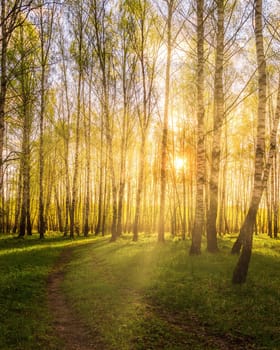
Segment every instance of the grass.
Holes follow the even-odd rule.
[[[204,254],[199,257],[188,257],[189,242],[168,240],[164,245],[158,245],[153,237],[145,237],[136,244],[127,239],[123,239],[113,244],[108,244],[107,240],[99,239],[89,246],[83,246],[76,250],[75,257],[70,266],[64,286],[69,299],[97,335],[106,341],[106,349],[217,349],[221,339],[226,338],[236,349],[241,342],[240,349],[247,343],[260,349],[280,349],[280,278],[277,271],[280,261],[280,242],[262,237],[255,238],[255,248],[247,284],[235,287],[231,283],[231,275],[237,258],[229,254],[232,241],[229,236],[221,241],[222,252],[217,255]]]
[[[16,349],[14,350],[49,349],[56,348],[57,340],[52,335],[50,324],[50,315],[47,308],[46,291],[47,276],[63,248],[69,245],[79,243],[79,240],[74,241],[66,240],[56,235],[48,235],[46,239],[41,240],[35,235],[26,239],[16,239],[12,237],[1,236],[0,241],[0,347],[1,350]]]
[[[74,241],[65,240],[57,236],[50,236],[42,242],[37,239],[16,240],[11,238],[0,238],[0,349],[57,349],[58,340],[52,335],[50,324],[51,318],[47,308],[46,297],[46,284],[47,276],[60,253],[66,246],[75,245],[72,259],[68,266],[63,288],[69,302],[95,335],[97,342],[104,344],[102,350],[110,350],[114,349],[129,350],[168,349],[172,350],[189,349],[222,349],[225,344],[230,344],[233,349],[245,348],[246,344],[255,349],[280,349],[280,277],[278,270],[280,259],[280,241],[261,236],[255,237],[253,254],[247,283],[242,286],[232,286],[231,275],[237,258],[229,254],[233,239],[227,236],[220,241],[221,252],[215,256],[205,253],[199,257],[189,257],[188,252],[190,242],[168,240],[163,244],[158,244],[154,236],[142,236],[138,243],[131,242],[131,236],[126,236],[114,243],[109,243],[107,237],[103,238],[78,239]]]

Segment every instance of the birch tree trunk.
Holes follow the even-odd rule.
[[[30,176],[31,148],[30,144],[31,140],[31,131],[33,115],[34,99],[33,95],[34,93],[34,77],[32,69],[34,65],[34,58],[31,54],[28,55],[29,38],[25,36],[24,29],[22,25],[19,29],[19,38],[18,51],[20,58],[19,68],[18,72],[19,92],[20,99],[19,104],[20,117],[22,120],[22,141],[21,159],[23,183],[22,192],[21,208],[19,232],[18,237],[24,237],[26,233],[31,236],[32,230],[30,216]]]
[[[267,94],[266,90],[267,86],[266,62],[264,53],[263,36],[262,4],[262,0],[255,0],[255,36],[257,53],[258,73],[258,92],[259,96],[258,105],[258,121],[257,138],[255,162],[254,183],[252,196],[248,213],[242,226],[240,233],[242,248],[241,254],[233,273],[232,282],[235,284],[241,284],[245,282],[247,275],[252,251],[253,233],[254,226],[258,209],[264,190],[267,186],[270,171],[276,151],[277,139],[276,140],[280,116],[280,76],[279,81],[276,112],[270,137],[270,146],[268,156],[265,162],[265,125]]]
[[[1,0],[1,42],[0,40],[1,50],[0,56],[1,62],[0,88],[0,191],[3,186],[3,156],[4,140],[5,118],[5,107],[6,103],[7,85],[8,81],[7,74],[7,60],[8,38],[6,20],[6,0]]]
[[[238,254],[240,251],[246,237],[247,240],[246,246],[253,244],[248,241],[250,235],[247,232],[247,239],[246,236],[246,231],[244,230],[244,226],[250,226],[250,230],[253,232],[258,206],[261,199],[258,197],[262,195],[262,173],[264,168],[265,150],[265,130],[266,108],[266,102],[267,98],[266,94],[267,84],[266,63],[264,49],[262,11],[262,0],[255,0],[254,5],[255,33],[255,37],[258,71],[258,100],[257,123],[257,134],[255,156],[255,165],[253,185],[253,191],[250,204],[249,211],[242,226],[238,237],[232,248],[232,254]],[[246,254],[249,266],[250,253]],[[248,221],[253,220],[255,221],[249,225]]]
[[[22,195],[21,197],[22,192],[23,182],[22,178],[23,178],[22,170],[23,166],[22,164],[22,160],[20,160],[19,165],[19,171],[17,189],[16,204],[14,221],[14,225],[12,231],[13,235],[14,234],[16,233],[18,229],[20,216],[21,203]]]
[[[134,48],[139,64],[139,72],[141,83],[140,81],[142,97],[141,105],[137,106],[139,123],[141,138],[140,153],[139,158],[138,179],[136,192],[135,213],[133,227],[133,241],[137,241],[138,239],[140,216],[141,206],[143,210],[144,203],[142,199],[145,185],[144,181],[146,156],[146,147],[149,128],[150,126],[152,110],[152,101],[154,86],[154,82],[156,71],[156,60],[158,52],[155,52],[158,48],[154,51],[152,58],[149,54],[149,45],[155,44],[151,41],[148,41],[148,35],[150,30],[151,32],[154,19],[149,1],[145,0],[138,1],[137,1],[140,11],[135,12],[131,9],[134,17],[136,18],[135,23],[138,32],[135,38],[135,44]]]
[[[85,128],[84,132],[86,152],[86,167],[85,172],[86,170],[85,178],[86,176],[85,193],[84,213],[83,226],[83,233],[86,238],[89,234],[90,228],[89,221],[90,205],[90,201],[91,187],[90,183],[91,179],[91,116],[92,112],[91,105],[92,104],[91,97],[92,91],[93,71],[93,67],[90,68],[89,90],[88,95],[89,93],[88,106],[88,113],[87,117],[84,112],[84,128]]]
[[[111,241],[115,241],[117,238],[117,189],[113,150],[113,127],[110,103],[110,85],[112,77],[110,73],[112,62],[113,42],[109,32],[108,25],[110,21],[110,15],[107,11],[106,2],[105,0],[99,2],[95,0],[91,4],[92,23],[94,28],[94,48],[98,61],[100,69],[100,77],[102,90],[101,97],[101,107],[104,118],[104,127],[107,150],[108,150],[108,167],[110,175],[112,199],[112,213],[111,236]],[[103,216],[106,215],[104,206],[103,211]]]
[[[61,29],[59,35],[59,46],[61,58],[62,80],[63,88],[64,92],[65,104],[62,100],[63,122],[63,156],[65,171],[65,217],[63,233],[65,238],[68,234],[69,226],[70,202],[71,202],[70,189],[69,162],[69,155],[70,133],[70,128],[71,114],[69,92],[68,84],[67,63],[67,59],[64,44],[64,36]]]
[[[23,126],[22,149],[22,155],[21,153],[22,161],[22,166],[23,186],[22,190],[21,211],[20,218],[19,233],[18,237],[24,237],[26,233],[29,235],[32,233],[30,217],[30,131],[31,125],[29,104],[28,100],[24,96],[23,99]]]
[[[144,136],[142,133],[142,137],[140,149],[140,155],[138,179],[136,196],[136,200],[135,213],[133,227],[133,241],[138,241],[140,212],[141,202],[142,193],[143,189],[144,175],[145,168],[146,140],[146,136],[144,131]]]
[[[222,125],[224,118],[224,102],[223,79],[224,51],[224,0],[216,0],[217,12],[217,31],[216,54],[215,70],[214,93],[214,112],[213,135],[213,142],[210,176],[210,191],[209,195],[210,199],[210,203],[207,215],[207,251],[214,253],[218,251],[217,236],[217,227],[216,225],[218,209],[219,181],[221,154],[221,143]]]
[[[79,176],[79,162],[80,140],[80,131],[81,109],[81,99],[82,89],[83,59],[82,55],[83,35],[84,28],[83,24],[82,11],[81,5],[78,4],[77,14],[78,20],[78,31],[77,36],[78,43],[77,62],[78,70],[77,103],[76,122],[75,131],[75,135],[74,166],[72,188],[72,199],[70,209],[70,238],[74,238],[75,224],[75,213],[77,204],[78,192],[78,188],[77,188]]]
[[[98,188],[99,186],[98,197],[98,208],[97,221],[95,229],[95,235],[98,235],[102,229],[102,222],[104,209],[103,205],[104,187],[104,167],[103,162],[104,164],[104,156],[103,154],[105,153],[104,148],[104,132],[103,119],[103,115],[101,115],[101,120],[100,141],[100,148],[99,169],[99,183]]]
[[[158,242],[164,242],[165,218],[165,209],[166,193],[167,171],[167,152],[168,130],[169,102],[170,90],[170,75],[171,63],[172,45],[171,41],[172,27],[172,19],[174,10],[175,0],[168,0],[167,3],[168,10],[167,19],[167,56],[165,76],[165,88],[164,111],[163,128],[162,132],[161,155],[161,164],[160,187],[160,205],[159,212],[158,235]]]
[[[192,241],[190,249],[190,255],[197,255],[201,254],[201,240],[202,234],[205,228],[205,208],[204,193],[205,179],[206,165],[205,152],[204,117],[205,113],[204,106],[204,0],[197,0],[197,77],[196,75],[197,83],[197,132],[196,169],[197,179],[196,190],[195,211],[194,224],[192,230]]]
[[[42,3],[39,10],[39,26],[40,48],[40,63],[41,67],[40,88],[40,110],[39,115],[40,119],[39,126],[39,217],[38,222],[40,238],[43,240],[46,228],[45,222],[44,203],[44,191],[43,187],[44,173],[44,128],[45,120],[46,100],[47,88],[46,86],[49,54],[52,36],[54,15],[54,4],[52,8],[45,8]]]

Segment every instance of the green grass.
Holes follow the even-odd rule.
[[[91,245],[78,248],[75,253],[75,258],[71,263],[64,286],[65,290],[71,302],[98,336],[106,341],[106,349],[217,349],[216,338],[226,337],[237,349],[240,342],[253,344],[260,349],[280,349],[280,277],[278,271],[280,260],[280,242],[262,237],[255,238],[255,251],[252,258],[247,284],[234,287],[231,283],[231,275],[237,259],[229,254],[232,241],[229,236],[221,241],[222,252],[216,256],[205,253],[199,257],[188,257],[189,242],[167,240],[165,244],[158,245],[154,239],[145,237],[135,244],[126,238],[110,244],[104,239],[99,239]],[[207,339],[200,339],[201,331]]]
[[[56,348],[57,340],[52,334],[50,324],[50,315],[47,308],[46,289],[47,277],[51,269],[62,250],[66,246],[79,243],[79,240],[72,241],[63,239],[57,235],[47,235],[47,238],[39,241],[38,236],[33,236],[23,240],[5,236],[1,236],[0,241],[0,349],[6,350],[10,349],[27,350],[40,349],[49,349]]]
[[[223,349],[220,341],[224,339],[231,344],[233,349],[245,349],[244,342],[255,345],[254,349],[280,349],[280,275],[278,271],[280,260],[280,241],[261,236],[254,238],[254,249],[247,282],[244,286],[232,286],[231,281],[231,274],[238,258],[229,254],[233,238],[227,237],[220,241],[221,253],[213,256],[204,252],[200,257],[189,257],[188,253],[190,241],[176,241],[168,240],[163,244],[158,244],[154,236],[142,236],[138,243],[131,242],[131,236],[126,236],[114,243],[109,243],[108,237],[102,238],[78,239],[71,241],[53,235],[42,241],[35,238],[20,240],[5,237],[0,239],[0,349],[6,350],[11,349],[58,349],[58,340],[53,335],[51,329],[51,316],[47,309],[46,290],[47,277],[60,253],[67,246],[71,245],[75,247],[71,261],[68,265],[63,290],[77,315],[83,319],[95,337],[98,344],[103,344],[100,350],[134,350],[163,349],[167,350],[200,349]]]

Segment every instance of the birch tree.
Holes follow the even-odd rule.
[[[73,25],[74,40],[72,44],[72,51],[73,57],[77,67],[77,75],[78,77],[76,89],[76,116],[75,135],[74,158],[73,172],[72,187],[72,197],[69,215],[70,219],[70,238],[74,237],[75,225],[75,218],[77,202],[78,190],[79,167],[80,157],[80,133],[81,115],[82,93],[82,89],[84,69],[84,61],[86,57],[84,50],[84,36],[85,28],[87,20],[87,15],[83,5],[79,3],[74,4],[70,3],[72,15],[74,20]]]
[[[10,41],[13,34],[16,28],[22,25],[25,21],[26,17],[32,6],[33,1],[31,0],[26,1],[22,0],[1,0],[0,13],[0,85],[0,191],[2,194],[3,184],[3,169],[5,158],[3,153],[4,149],[5,123],[6,110],[6,106],[7,100],[6,101],[8,87],[10,76],[8,68],[8,50]]]
[[[166,59],[165,80],[164,112],[163,121],[162,137],[161,148],[161,164],[160,187],[160,203],[159,212],[158,235],[158,242],[164,242],[165,220],[166,185],[167,179],[167,159],[168,151],[167,147],[168,143],[168,128],[169,110],[170,88],[170,79],[172,48],[172,19],[176,6],[177,0],[166,0],[167,10],[166,26],[167,38],[167,55]]]
[[[14,60],[14,65],[16,72],[16,77],[12,83],[13,87],[18,94],[16,100],[19,122],[20,127],[21,125],[21,142],[20,165],[22,173],[22,190],[20,204],[21,202],[19,226],[19,232],[18,237],[24,237],[26,233],[31,236],[32,232],[30,210],[30,193],[31,159],[31,141],[32,127],[34,119],[36,88],[36,78],[34,67],[37,48],[38,38],[31,24],[19,27],[13,40]]]
[[[126,1],[122,1],[120,4],[120,16],[118,26],[120,37],[119,72],[119,76],[121,83],[122,97],[121,95],[122,100],[119,123],[121,131],[120,134],[121,139],[120,160],[119,188],[118,195],[117,233],[119,237],[123,231],[123,216],[125,189],[127,182],[128,147],[131,142],[133,127],[135,123],[135,118],[132,111],[133,97],[133,85],[135,84],[136,74],[136,66],[137,58],[135,53],[133,50],[133,19],[128,7],[126,5]]]
[[[218,251],[217,238],[217,229],[216,224],[218,208],[218,190],[221,156],[221,146],[222,126],[224,119],[224,100],[223,81],[224,59],[224,0],[216,0],[215,3],[217,10],[217,30],[215,66],[214,91],[214,111],[213,134],[213,141],[211,162],[210,169],[210,191],[209,195],[210,199],[210,204],[207,213],[207,251],[214,253]]]
[[[257,122],[257,134],[255,154],[255,164],[253,189],[249,209],[243,224],[241,228],[239,236],[233,247],[232,252],[238,252],[242,248],[240,256],[233,273],[232,281],[235,285],[245,283],[247,275],[252,252],[252,248],[254,227],[259,206],[265,188],[266,188],[270,170],[276,150],[276,138],[280,115],[280,84],[278,88],[278,93],[277,106],[272,129],[270,136],[269,149],[267,158],[265,158],[265,130],[267,95],[267,81],[266,60],[264,48],[263,25],[263,4],[262,0],[255,0],[254,5],[255,39],[258,70],[258,99]]]
[[[52,39],[54,19],[55,8],[55,4],[48,6],[41,3],[38,12],[38,23],[40,43],[40,101],[39,124],[39,209],[38,228],[41,240],[44,236],[45,232],[44,203],[44,192],[43,188],[44,174],[44,129],[46,108],[47,86],[48,75],[49,67],[49,58],[50,50]]]
[[[204,119],[205,115],[204,98],[204,63],[205,59],[204,48],[204,42],[205,38],[204,33],[204,0],[196,0],[197,32],[197,37],[196,41],[197,49],[197,71],[196,75],[197,95],[197,134],[196,157],[196,172],[197,176],[196,191],[195,210],[194,225],[192,229],[192,241],[190,249],[190,255],[197,255],[201,254],[201,242],[202,234],[205,229],[205,210],[204,193],[206,169],[205,146],[205,138]]]
[[[93,26],[92,35],[92,41],[94,53],[97,59],[100,72],[99,78],[101,89],[101,110],[104,126],[105,137],[108,150],[108,165],[111,183],[112,205],[111,241],[115,241],[117,238],[117,189],[116,172],[114,163],[113,146],[113,128],[114,124],[112,118],[110,100],[110,93],[112,74],[113,49],[114,45],[113,38],[113,32],[110,27],[112,12],[108,8],[108,0],[99,1],[93,0],[89,4],[89,10],[91,15],[90,22]]]
[[[147,0],[142,1],[138,0],[132,1],[131,0],[127,2],[134,20],[135,32],[133,49],[137,57],[139,77],[139,86],[135,87],[137,92],[141,91],[142,96],[139,100],[139,94],[136,95],[137,105],[137,114],[139,123],[140,137],[139,164],[138,168],[135,207],[135,211],[133,227],[133,240],[137,242],[138,238],[140,217],[140,213],[144,183],[145,166],[146,158],[146,148],[148,133],[151,121],[153,107],[153,94],[155,81],[157,57],[159,48],[159,43],[155,35],[155,30],[154,26],[156,19],[154,11],[150,2]],[[150,41],[151,37],[152,37],[154,41]]]

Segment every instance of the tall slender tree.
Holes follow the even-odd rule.
[[[92,0],[89,7],[91,16],[90,21],[93,27],[92,39],[94,55],[96,56],[100,72],[99,79],[102,92],[100,100],[101,101],[102,127],[104,126],[104,130],[108,153],[108,165],[111,182],[112,208],[111,242],[117,240],[117,189],[116,172],[114,163],[113,146],[113,126],[110,99],[110,92],[113,75],[111,74],[114,44],[112,31],[110,27],[112,12],[108,11],[107,0],[103,0],[99,2],[95,0]],[[104,206],[103,208],[103,215],[104,213]]]
[[[85,179],[86,177],[85,192],[84,208],[83,213],[84,213],[83,224],[83,233],[86,238],[89,234],[90,228],[89,220],[90,210],[90,202],[91,188],[90,184],[91,180],[91,138],[92,132],[91,134],[92,112],[92,104],[91,99],[92,95],[93,75],[93,65],[91,64],[89,68],[88,91],[88,106],[87,113],[84,109],[84,130],[86,154]],[[83,104],[85,110],[85,101]]]
[[[120,236],[123,231],[124,202],[125,190],[126,185],[128,149],[132,134],[131,130],[134,123],[134,119],[131,112],[133,97],[133,84],[135,84],[136,74],[136,64],[137,58],[132,48],[133,46],[133,20],[129,9],[126,5],[126,1],[120,1],[120,15],[118,27],[121,39],[120,44],[120,55],[119,59],[120,71],[119,75],[121,81],[122,93],[121,119],[119,122],[121,128],[120,163],[119,185],[118,198],[117,230],[117,236]]]
[[[222,127],[225,115],[224,110],[224,93],[223,88],[224,54],[224,0],[216,0],[215,3],[217,10],[217,31],[216,50],[215,67],[214,90],[214,111],[213,134],[213,141],[211,163],[210,168],[210,181],[209,188],[210,186],[209,201],[210,201],[209,208],[207,212],[207,251],[214,253],[218,251],[217,236],[217,227],[216,225],[218,209],[218,194],[219,180],[221,156],[221,145]]]
[[[69,84],[69,75],[67,62],[68,60],[68,56],[66,48],[66,41],[65,34],[63,31],[63,27],[61,23],[59,23],[58,44],[59,52],[61,59],[61,79],[63,88],[63,92],[60,101],[60,105],[59,110],[62,110],[59,114],[61,117],[62,132],[63,146],[63,158],[65,170],[65,211],[64,232],[64,236],[67,236],[69,229],[69,217],[71,200],[70,177],[69,164],[70,142],[70,133],[71,111],[70,101]]]
[[[280,115],[280,88],[278,91],[277,109],[272,130],[270,137],[270,147],[267,159],[265,159],[265,129],[266,115],[267,93],[267,82],[266,61],[264,49],[263,26],[263,4],[262,0],[255,0],[254,5],[255,35],[258,71],[258,100],[257,123],[257,134],[255,156],[255,162],[253,190],[250,203],[249,209],[243,224],[241,228],[239,236],[232,250],[233,252],[237,251],[242,247],[241,254],[233,273],[232,282],[236,284],[240,284],[246,281],[252,251],[253,235],[257,214],[263,192],[266,187],[269,173],[272,163],[276,148],[276,137]]]
[[[133,49],[134,49],[138,59],[140,86],[135,89],[140,89],[142,96],[141,101],[139,101],[139,96],[137,96],[138,102],[137,112],[139,123],[141,139],[140,143],[139,158],[139,164],[138,169],[134,220],[133,227],[133,240],[137,242],[139,233],[140,213],[143,193],[147,143],[148,133],[151,121],[153,107],[152,102],[155,81],[156,67],[156,63],[159,47],[155,35],[152,38],[154,42],[149,41],[149,35],[155,34],[153,26],[156,20],[151,3],[147,0],[142,1],[137,0],[135,1],[128,1],[130,9],[134,17],[135,33],[134,41],[135,41]]]
[[[8,49],[11,38],[16,28],[23,24],[29,11],[32,7],[33,0],[26,1],[22,0],[16,0],[12,1],[6,0],[1,0],[0,21],[0,193],[2,194],[3,183],[4,173],[3,169],[4,163],[4,156],[5,128],[6,100],[9,80],[11,77],[8,70]],[[2,199],[1,202],[2,205]]]
[[[197,255],[201,254],[201,242],[202,234],[205,229],[205,206],[204,193],[206,169],[205,146],[205,138],[204,119],[205,115],[204,98],[204,63],[205,59],[204,48],[204,42],[205,38],[204,33],[204,0],[196,0],[197,30],[197,71],[196,75],[197,95],[197,131],[196,166],[197,179],[196,188],[195,216],[194,221],[194,225],[192,231],[192,243],[190,249],[190,255]]]
[[[39,29],[40,47],[40,68],[41,73],[40,82],[40,92],[39,133],[39,209],[38,228],[41,240],[44,236],[46,228],[44,214],[44,183],[43,185],[44,177],[44,128],[46,108],[47,86],[47,79],[49,68],[49,56],[52,39],[55,8],[54,2],[52,5],[44,5],[42,2],[39,7],[38,24]]]
[[[16,77],[18,78],[13,81],[14,88],[18,91],[18,97],[17,101],[18,107],[18,114],[22,131],[21,142],[21,148],[20,166],[22,170],[22,194],[20,214],[19,233],[18,237],[24,237],[26,233],[30,236],[32,233],[30,207],[30,187],[31,165],[31,142],[32,124],[34,119],[36,78],[34,69],[36,53],[36,43],[38,43],[37,36],[31,24],[19,27],[13,41],[14,47],[15,68],[17,71]]]
[[[74,26],[73,31],[74,32],[73,53],[74,58],[77,68],[77,72],[78,78],[77,82],[76,105],[76,115],[75,136],[74,159],[73,171],[72,188],[72,197],[69,215],[70,219],[70,238],[74,237],[76,223],[75,222],[75,216],[77,207],[78,195],[79,164],[80,160],[80,130],[81,118],[82,96],[82,90],[84,70],[84,60],[86,59],[84,49],[84,40],[85,24],[87,20],[87,16],[83,4],[79,3],[74,4],[70,3],[71,9],[72,14],[75,19],[73,23]]]
[[[167,147],[168,143],[168,124],[169,110],[170,88],[170,79],[172,47],[172,19],[176,5],[177,0],[166,0],[167,10],[166,28],[167,36],[167,56],[166,60],[165,81],[164,113],[163,122],[162,138],[161,149],[161,165],[160,188],[160,204],[159,213],[158,236],[158,242],[164,242],[165,218],[166,186],[167,180],[167,159],[168,151]]]

